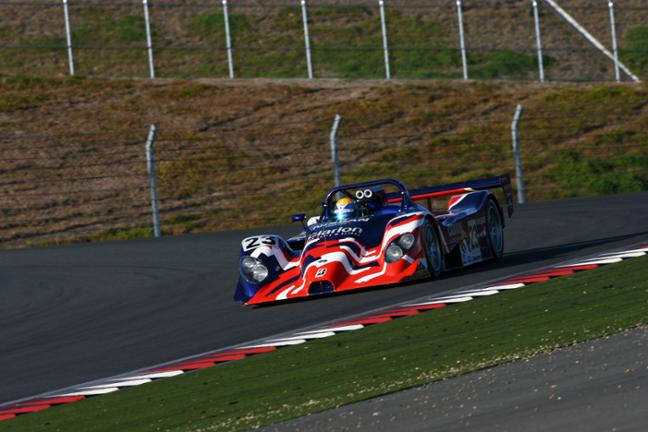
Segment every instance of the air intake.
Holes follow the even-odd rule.
[[[330,282],[326,281],[316,282],[312,283],[309,287],[309,295],[319,295],[326,294],[334,292],[334,287]]]

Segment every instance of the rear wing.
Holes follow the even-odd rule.
[[[513,196],[509,174],[505,174],[498,177],[489,178],[448,184],[432,187],[409,190],[410,199],[416,201],[462,194],[475,191],[502,188],[505,196],[508,215],[510,218],[513,213]],[[400,197],[389,198],[387,202],[395,202],[402,201]]]

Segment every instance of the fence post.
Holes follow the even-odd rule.
[[[310,41],[308,20],[307,5],[306,0],[301,0],[302,15],[303,21],[304,36],[307,66],[308,79],[313,80],[313,73],[312,62]]]
[[[614,58],[615,76],[616,82],[620,82],[620,72],[618,52],[618,45],[616,31],[615,15],[614,4],[612,0],[609,0],[608,2],[610,18],[611,32],[613,52]]]
[[[234,73],[233,52],[232,45],[230,24],[229,19],[228,4],[227,0],[222,0],[224,20],[225,31],[227,56],[228,60],[229,76],[230,80],[235,78]]]
[[[519,204],[525,204],[525,192],[522,167],[520,143],[519,142],[519,124],[523,109],[522,105],[518,104],[514,115],[511,128],[512,130],[512,144],[515,161],[516,178],[518,199]]]
[[[66,34],[67,48],[68,59],[69,71],[70,76],[75,76],[75,68],[73,56],[72,37],[68,6],[68,0],[62,0],[63,4]]]
[[[544,70],[542,49],[541,32],[538,5],[536,0],[532,0],[536,36],[537,54],[538,59],[539,77],[541,83],[545,82]]]
[[[153,123],[150,128],[146,143],[147,171],[149,177],[151,201],[152,215],[154,235],[156,238],[161,236],[159,208],[158,204],[157,187],[153,149],[153,145],[156,134],[156,127]]]
[[[460,41],[460,46],[462,59],[463,71],[463,79],[468,81],[468,74],[467,55],[466,50],[464,28],[463,19],[462,4],[461,0],[457,0],[456,2],[458,21]]]
[[[149,75],[151,80],[155,78],[155,72],[153,56],[153,49],[151,31],[149,9],[148,0],[142,0],[143,4],[145,22],[146,38],[148,57]]]
[[[600,42],[580,24],[568,13],[553,0],[544,0],[544,3],[553,9],[553,11],[557,14],[571,26],[591,44],[611,61],[615,62],[615,56]],[[642,82],[639,78],[628,69],[628,67],[618,60],[616,62],[621,70],[627,74],[634,82]]]
[[[336,114],[332,129],[330,135],[330,141],[332,158],[335,186],[340,186],[340,173],[338,153],[337,139],[337,135],[342,117],[338,114]]]
[[[385,13],[384,0],[379,0],[380,15],[381,21],[382,34],[383,44],[384,57],[385,69],[385,75],[387,80],[391,80],[391,74],[389,57],[389,53],[387,32],[386,17]]]

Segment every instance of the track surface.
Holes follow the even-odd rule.
[[[646,431],[648,423],[648,373],[648,328],[644,327],[625,333],[584,343],[546,355],[473,373],[449,380],[346,406],[338,409],[301,418],[262,430],[268,432],[331,431],[423,431],[436,430],[448,432],[564,431],[581,432],[616,431]]]
[[[567,258],[581,256],[648,239],[648,193],[622,195],[531,204],[519,207],[506,230],[507,253],[499,263],[476,266],[470,270],[448,274],[440,280],[254,309],[235,304],[231,299],[238,274],[238,250],[240,239],[251,232],[228,232],[161,239],[0,252],[0,403],[67,386],[310,325],[433,293],[440,292],[550,264]],[[293,234],[296,226],[262,231],[280,234]]]

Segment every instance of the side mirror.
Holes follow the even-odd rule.
[[[306,219],[306,214],[302,214],[295,214],[291,216],[291,219],[293,223],[297,222],[301,222],[302,225],[305,231],[308,232],[308,228],[305,222],[304,222]]]
[[[306,214],[302,214],[295,214],[291,216],[291,220],[293,223],[296,222],[303,222],[306,218]]]

